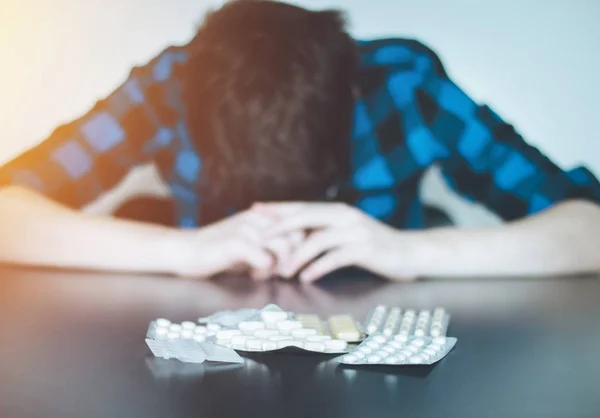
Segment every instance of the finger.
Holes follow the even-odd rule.
[[[268,214],[272,216],[283,216],[298,212],[304,209],[310,205],[317,205],[320,203],[306,202],[261,202],[255,203],[251,209],[259,213]]]
[[[311,265],[307,269],[301,273],[300,278],[302,282],[312,282],[338,269],[355,265],[357,258],[357,252],[355,247],[345,247],[345,248],[332,251],[326,254]]]
[[[287,235],[271,239],[265,244],[265,248],[273,253],[275,257],[275,268],[274,273],[279,271],[279,266],[286,264],[289,260],[292,252],[292,243]]]
[[[241,262],[248,266],[252,271],[261,272],[267,272],[272,270],[274,261],[272,256],[266,250],[247,241],[240,240],[236,245],[236,263]]]
[[[344,228],[332,228],[315,232],[308,237],[296,250],[291,258],[290,262],[285,267],[284,274],[288,277],[294,276],[303,266],[323,253],[345,245],[352,241],[352,230]]]
[[[346,206],[336,204],[322,205],[318,205],[307,207],[306,209],[286,216],[274,224],[266,230],[267,237],[271,237],[309,229],[318,229],[337,226],[350,223],[354,212]]]

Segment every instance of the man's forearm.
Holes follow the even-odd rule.
[[[134,222],[119,220],[108,217],[94,217],[71,210],[25,189],[17,188],[7,188],[0,191],[0,262],[30,265],[115,271],[170,273],[174,270],[170,260],[170,245],[181,232],[174,229]]]
[[[576,201],[570,201],[558,205],[544,212],[534,216],[497,227],[477,230],[465,229],[436,229],[419,234],[420,248],[415,269],[419,276],[440,277],[527,276],[554,275],[595,272],[600,271],[600,254],[598,250],[600,242],[600,207],[591,203]]]

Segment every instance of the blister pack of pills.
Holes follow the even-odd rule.
[[[457,342],[456,338],[442,337],[407,337],[402,335],[398,335],[391,337],[380,334],[373,334],[355,349],[349,353],[339,358],[341,363],[349,365],[392,365],[396,366],[407,365],[430,365],[435,363],[442,359],[450,352]]]
[[[360,332],[355,322],[346,316],[331,317],[329,323],[332,335],[327,332],[319,318],[295,316],[291,313],[282,310],[275,305],[269,305],[255,315],[238,322],[236,326],[231,328],[223,328],[215,333],[214,340],[216,344],[231,348],[239,351],[254,352],[267,352],[286,349],[291,347],[309,352],[329,354],[340,354],[348,351],[348,341],[339,337],[351,338],[360,337]]]
[[[187,321],[180,324],[172,323],[166,319],[162,318],[151,322],[146,335],[146,343],[155,357],[167,359],[177,359],[186,363],[201,363],[205,361],[235,363],[242,363],[243,359],[232,349],[215,344],[206,340],[214,335],[222,328],[215,324],[204,326]]]
[[[370,335],[380,333],[387,337],[398,335],[409,337],[409,336],[424,337],[426,336],[435,337],[445,336],[446,334],[450,318],[444,308],[439,307],[434,309],[433,313],[429,310],[422,310],[418,312],[414,309],[403,309],[399,307],[387,307],[383,305],[379,305],[371,311],[363,328],[364,332]]]

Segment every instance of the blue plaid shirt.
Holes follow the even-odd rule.
[[[423,206],[418,193],[419,182],[428,166],[438,164],[450,186],[461,195],[481,203],[507,221],[539,212],[558,202],[577,198],[600,202],[600,184],[585,167],[563,171],[536,149],[525,142],[520,135],[489,108],[475,103],[449,78],[437,56],[430,49],[415,41],[400,38],[357,42],[361,57],[359,84],[362,99],[357,100],[351,141],[353,170],[345,191],[348,200],[374,217],[401,228],[418,228],[423,226]],[[185,106],[181,98],[181,67],[185,64],[188,51],[185,46],[169,48],[145,66],[136,67],[123,85],[84,116],[55,130],[48,139],[0,169],[0,184],[18,184],[27,186],[71,207],[80,207],[116,185],[133,166],[154,161],[169,186],[177,204],[177,221],[181,227],[194,227],[202,224],[202,209],[207,204],[197,187],[202,177],[202,157],[196,151],[185,124]]]

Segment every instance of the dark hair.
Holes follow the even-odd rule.
[[[190,56],[185,68],[184,89],[190,133],[203,160],[203,178],[208,179],[211,196],[222,203],[242,210],[255,201],[313,200],[323,198],[327,188],[347,174],[350,162],[349,153],[354,100],[352,90],[357,64],[356,46],[345,30],[345,18],[337,11],[311,11],[284,3],[258,0],[239,0],[228,3],[220,9],[207,15],[190,47]]]

